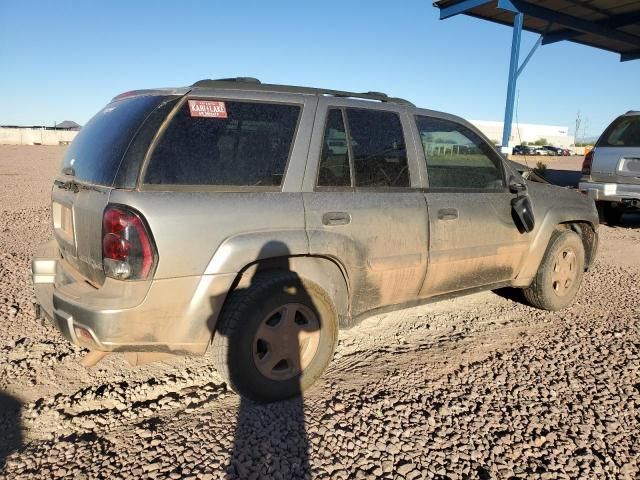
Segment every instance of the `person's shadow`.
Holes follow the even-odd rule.
[[[3,392],[0,392],[0,473],[4,471],[6,458],[11,453],[22,446],[22,432],[20,416],[21,410],[21,403],[13,397]]]
[[[282,255],[259,262],[248,275],[250,280],[239,284],[225,304],[224,318],[237,315],[236,322],[219,321],[214,335],[227,336],[227,370],[224,375],[235,389],[246,394],[241,397],[235,429],[233,448],[226,471],[226,479],[311,479],[309,459],[309,442],[306,434],[302,390],[321,374],[321,369],[314,370],[314,360],[325,344],[321,329],[323,306],[313,300],[304,283],[290,268],[287,248],[282,242],[270,242],[262,248],[262,252],[272,256],[274,251]],[[237,340],[247,335],[242,343]],[[244,329],[244,334],[237,332]]]

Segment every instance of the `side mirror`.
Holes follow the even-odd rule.
[[[532,231],[535,226],[535,221],[532,204],[528,196],[518,196],[512,199],[511,203],[512,207],[512,216],[517,227],[520,233],[527,233]]]
[[[518,179],[514,176],[512,176],[509,180],[509,190],[510,192],[515,194],[519,194],[523,193],[527,191],[527,187],[525,183],[524,183],[519,179]]]

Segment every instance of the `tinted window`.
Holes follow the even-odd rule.
[[[402,127],[398,115],[392,112],[360,109],[347,109],[347,117],[355,174],[355,186],[360,187],[410,187],[407,157]]]
[[[427,170],[430,188],[458,188],[491,189],[502,188],[504,185],[502,171],[495,153],[490,146],[471,130],[455,122],[428,117],[418,116],[416,120],[427,163]]]
[[[67,150],[62,163],[63,170],[69,167],[73,168],[75,178],[92,183],[111,186],[114,181],[121,160],[132,138],[145,119],[166,97],[160,96],[138,96],[110,103],[92,118],[81,130]]]
[[[607,129],[598,143],[598,146],[625,147],[640,147],[640,115],[636,116],[632,116],[622,117],[618,119],[610,126]]]
[[[347,141],[343,118],[342,111],[338,109],[330,109],[327,117],[327,121],[325,126],[324,139],[318,174],[318,186],[351,186],[351,180]]]
[[[192,116],[189,104],[185,103],[176,114],[155,149],[145,177],[145,183],[156,184],[251,186],[279,186],[282,182],[300,110],[298,106],[242,102],[207,102],[221,106],[224,113],[215,117]]]

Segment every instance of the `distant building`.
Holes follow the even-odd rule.
[[[535,124],[513,123],[511,135],[509,142],[510,147],[526,142],[530,144],[542,139],[546,139],[547,144],[559,147],[568,148],[575,144],[575,137],[569,134],[569,128],[565,126],[539,125]],[[500,144],[502,140],[504,122],[476,120],[470,120],[470,122],[483,132],[490,140],[495,141]]]
[[[81,129],[81,125],[80,125],[73,121],[66,120],[62,122],[61,122],[55,126],[56,129],[63,130],[78,131]]]
[[[0,145],[67,145],[71,143],[81,128],[81,126],[75,122],[66,120],[54,126],[26,126],[0,125]]]

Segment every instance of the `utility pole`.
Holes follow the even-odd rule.
[[[575,134],[574,144],[579,142],[579,131],[581,124],[582,120],[580,111],[578,110],[577,115],[576,113],[575,125],[574,136]]]

